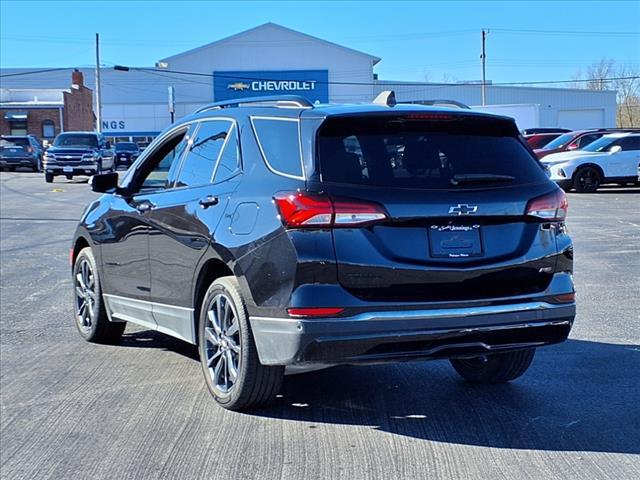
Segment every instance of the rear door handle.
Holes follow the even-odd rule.
[[[139,212],[143,213],[152,210],[155,206],[156,205],[148,200],[144,200],[139,203],[135,207]]]
[[[203,208],[205,209],[211,206],[214,206],[218,204],[218,198],[212,195],[209,195],[199,200],[199,205]]]

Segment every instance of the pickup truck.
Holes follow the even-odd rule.
[[[65,132],[58,135],[55,139],[52,146],[45,152],[43,165],[46,183],[52,183],[55,176],[64,175],[68,180],[77,175],[92,175],[115,171],[116,167],[114,153],[109,143],[102,134],[95,132]]]

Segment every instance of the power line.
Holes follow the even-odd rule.
[[[0,75],[0,78],[20,76],[36,74],[41,73],[47,73],[51,72],[69,70],[73,70],[74,67],[61,67],[59,68],[43,69],[35,70],[24,72],[5,74]]]
[[[131,70],[154,74],[165,77],[189,81],[189,80],[164,74],[169,74],[186,75],[211,78],[220,78],[234,80],[261,81],[282,81],[282,79],[261,78],[246,76],[234,76],[222,74],[210,74],[206,73],[164,69],[160,71],[156,69],[141,67],[128,67],[117,65],[113,69],[121,71],[127,71]],[[491,83],[490,86],[541,85],[548,84],[561,84],[585,82],[607,82],[623,80],[631,80],[640,79],[640,76],[622,76],[618,77],[609,77],[585,79],[557,80],[510,82]],[[435,82],[388,82],[384,81],[374,82],[356,82],[334,81],[315,81],[319,84],[336,85],[367,86],[378,86],[382,85],[393,86],[458,86],[471,85],[456,83],[452,84]]]

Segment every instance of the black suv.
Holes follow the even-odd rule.
[[[19,136],[3,136],[0,139],[0,167],[3,169],[14,170],[18,167],[26,167],[30,168],[35,172],[40,172],[42,164],[43,149],[40,143],[35,136],[31,135]]]
[[[68,179],[72,179],[74,175],[92,175],[115,171],[116,167],[113,151],[109,143],[102,134],[95,132],[65,132],[58,135],[49,149],[44,153],[44,161],[45,181],[49,183],[53,182],[54,176],[63,175]]]
[[[115,144],[115,159],[117,167],[124,167],[128,168],[133,162],[139,156],[140,152],[138,145],[134,142],[119,142]]]
[[[152,142],[119,182],[116,173],[92,177],[92,189],[106,194],[88,206],[77,229],[71,251],[75,301],[75,322],[82,337],[91,342],[117,342],[128,321],[198,345],[205,380],[216,401],[228,409],[246,409],[274,398],[286,370],[342,365],[445,358],[469,382],[505,382],[522,375],[529,367],[537,347],[566,340],[575,318],[575,297],[572,279],[572,244],[564,225],[567,203],[565,195],[547,176],[511,119],[478,112],[412,105],[313,105],[298,97],[217,103],[171,126]]]

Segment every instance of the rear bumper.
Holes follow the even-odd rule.
[[[18,166],[36,167],[38,164],[38,160],[34,157],[29,156],[27,157],[4,157],[0,158],[0,167],[20,167]]]
[[[458,308],[394,311],[368,312],[349,317],[313,319],[278,318],[251,316],[250,320],[260,359],[264,365],[338,364],[343,363],[379,363],[395,361],[438,358],[466,357],[552,344],[566,340],[572,326],[576,312],[575,303],[553,304],[538,300],[524,303]]]

